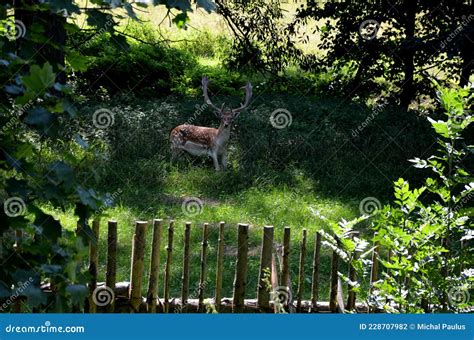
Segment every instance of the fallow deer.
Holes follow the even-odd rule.
[[[225,103],[219,108],[212,103],[208,95],[208,85],[209,81],[207,77],[202,77],[202,86],[205,103],[213,109],[216,115],[220,120],[219,129],[185,124],[175,127],[170,134],[170,138],[172,157],[174,160],[184,151],[196,156],[208,156],[212,158],[216,170],[226,169],[227,165],[227,148],[233,121],[239,115],[241,111],[247,108],[250,102],[252,95],[252,86],[249,81],[245,87],[245,99],[241,106],[235,109],[230,109],[225,107]]]

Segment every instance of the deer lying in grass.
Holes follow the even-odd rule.
[[[196,156],[207,156],[212,157],[216,171],[227,168],[227,148],[232,124],[235,118],[237,118],[241,111],[247,108],[250,102],[252,95],[252,86],[249,81],[245,87],[245,99],[241,106],[235,109],[230,109],[225,106],[225,102],[220,108],[214,105],[209,98],[208,93],[208,83],[209,81],[207,77],[202,77],[202,86],[205,103],[213,109],[216,115],[220,120],[219,129],[185,124],[176,127],[171,131],[170,136],[172,159],[175,159],[184,151]]]

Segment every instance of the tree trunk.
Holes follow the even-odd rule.
[[[405,33],[406,37],[402,44],[400,49],[401,53],[400,57],[403,61],[404,77],[400,97],[400,102],[403,108],[407,108],[413,98],[415,90],[414,85],[414,78],[413,80],[415,66],[414,62],[415,50],[414,46],[415,42],[415,28],[416,16],[418,5],[418,0],[405,0],[403,7],[405,11],[404,22]]]
[[[65,31],[66,18],[60,15],[51,13],[47,13],[48,21],[47,32],[47,36],[51,38],[51,44],[47,44],[43,49],[45,51],[43,55],[45,56],[57,74],[56,81],[62,84],[66,84],[66,74],[64,70],[65,64],[65,60],[66,30]]]

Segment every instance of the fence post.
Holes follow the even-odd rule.
[[[373,285],[378,279],[379,263],[377,258],[378,258],[380,244],[378,240],[374,243],[374,247],[372,255],[372,265],[371,270],[369,294],[371,294],[371,293],[373,289]],[[370,306],[369,311],[370,312],[374,312],[375,308]],[[376,232],[374,236],[378,236]]]
[[[224,234],[225,222],[220,222],[219,227],[219,237],[218,241],[217,260],[216,277],[215,300],[216,307],[218,312],[221,304],[222,294],[222,283],[223,269],[224,247]]]
[[[337,312],[337,302],[338,280],[338,263],[339,257],[336,251],[333,251],[332,255],[331,270],[330,292],[330,297],[329,306],[330,312],[334,313]],[[343,308],[343,306],[340,307]]]
[[[184,308],[187,302],[189,293],[189,272],[190,250],[190,242],[191,222],[185,222],[184,241],[183,264],[182,281],[181,300],[182,308]]]
[[[282,270],[281,274],[280,285],[286,287],[291,290],[291,287],[289,287],[289,265],[290,243],[290,235],[291,229],[288,225],[284,229],[283,249],[282,262]]]
[[[18,229],[16,230],[15,231],[15,242],[13,247],[18,251],[21,246],[23,235],[23,231]]]
[[[258,287],[257,294],[257,306],[263,311],[270,311],[270,290],[272,289],[271,282],[272,278],[271,276],[272,254],[273,242],[274,230],[273,226],[265,226],[263,232],[262,246],[261,251],[260,270]]]
[[[92,297],[94,292],[97,286],[98,253],[99,232],[100,224],[100,219],[94,219],[92,225],[92,231],[95,238],[90,241],[89,250],[89,267],[88,271],[91,276],[91,279],[89,288],[88,311],[90,313],[96,313],[97,307]]]
[[[18,230],[15,230],[15,242],[13,246],[15,250],[15,251],[19,252],[20,250],[23,236],[23,232],[24,231],[16,229]],[[15,313],[21,313],[22,309],[22,301],[21,297],[18,297],[18,298],[14,300],[13,307],[14,314]],[[2,247],[2,241],[0,237],[0,247]],[[1,256],[3,254],[0,254],[0,258]]]
[[[114,292],[112,300],[110,304],[106,308],[107,313],[113,313],[115,310],[115,295],[116,273],[116,261],[117,239],[117,221],[113,220],[108,220],[108,229],[107,252],[107,260],[106,283],[106,287],[110,288]]]
[[[172,257],[172,250],[174,230],[174,221],[170,220],[168,231],[168,244],[166,248],[167,252],[167,256],[166,260],[164,278],[164,313],[169,313],[170,283],[170,277]]]
[[[133,239],[131,269],[130,289],[129,291],[131,312],[138,312],[142,301],[142,292],[141,294],[142,286],[144,265],[145,243],[145,239],[148,222],[144,221],[136,221],[135,228],[135,234],[133,235]]]
[[[353,288],[349,283],[348,285],[348,289],[347,310],[350,311],[354,310],[356,305],[356,294]],[[355,268],[351,265],[350,264],[349,269],[348,278],[350,282],[354,282],[356,279],[356,273]],[[354,231],[351,236],[353,240],[354,237],[359,235],[359,231]],[[353,260],[357,260],[358,256],[358,252],[354,252]]]
[[[155,313],[157,304],[158,293],[159,268],[160,264],[160,255],[161,241],[162,225],[163,219],[153,219],[153,231],[152,250],[150,267],[149,280],[149,285],[147,295],[147,299],[148,311],[151,313]]]
[[[377,241],[374,246],[373,252],[372,255],[372,259],[371,278],[371,285],[378,280],[378,272],[379,264],[377,259],[379,250],[379,242]]]
[[[306,253],[307,229],[303,229],[303,237],[301,243],[300,249],[299,270],[298,284],[297,299],[297,304],[296,308],[299,313],[301,311],[303,294],[304,292],[304,266],[306,255]]]
[[[237,259],[235,277],[234,282],[233,305],[233,313],[239,313],[243,312],[244,308],[245,290],[246,286],[247,274],[248,243],[248,233],[249,225],[245,224],[238,224],[238,240]]]
[[[317,304],[319,296],[319,277],[320,259],[321,239],[321,235],[319,231],[317,231],[315,239],[315,246],[313,260],[312,286],[311,291],[311,305],[310,312],[318,312],[318,306]]]
[[[198,310],[203,312],[204,308],[203,300],[204,302],[204,291],[206,283],[206,265],[207,265],[206,261],[208,242],[208,223],[204,223],[203,229],[202,244],[201,257],[201,261],[200,280],[198,290]]]

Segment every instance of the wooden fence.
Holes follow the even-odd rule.
[[[174,221],[170,221],[166,231],[162,219],[156,219],[152,221],[153,234],[151,247],[152,251],[149,266],[148,287],[144,286],[144,281],[146,230],[150,223],[143,221],[136,221],[132,244],[130,282],[116,282],[117,236],[117,222],[112,220],[108,221],[106,277],[105,283],[97,283],[98,254],[97,243],[91,243],[89,269],[92,279],[90,285],[90,295],[86,303],[86,312],[126,312],[171,313],[181,312],[190,313],[216,311],[220,313],[285,312],[330,312],[334,313],[347,311],[358,312],[368,311],[365,304],[356,303],[356,294],[349,286],[346,303],[344,301],[341,282],[338,276],[339,258],[337,253],[333,251],[331,263],[330,297],[328,302],[319,301],[320,282],[319,281],[321,244],[321,233],[314,235],[314,254],[308,254],[307,245],[312,239],[304,228],[299,248],[299,265],[296,294],[292,294],[288,287],[289,283],[289,263],[291,227],[284,227],[282,248],[278,271],[273,250],[274,238],[274,228],[270,226],[263,227],[263,236],[260,251],[260,262],[258,284],[255,288],[256,298],[247,299],[245,295],[247,283],[249,224],[237,224],[237,249],[233,290],[233,296],[229,298],[222,297],[224,247],[225,243],[224,232],[225,222],[219,222],[219,231],[216,264],[215,290],[212,297],[206,297],[207,268],[211,265],[207,260],[209,224],[205,223],[202,229],[202,239],[200,255],[199,282],[196,298],[190,298],[189,290],[190,266],[190,245],[191,223],[187,222],[184,227],[184,245],[182,257],[182,278],[181,297],[171,298],[170,293],[171,265],[177,259],[173,249],[175,228]],[[312,256],[311,297],[310,301],[302,300],[305,289],[305,261],[307,256]],[[160,255],[162,232],[167,232],[166,257],[163,267],[163,277],[160,281]],[[378,247],[374,249],[371,282],[377,281],[378,270],[377,255]],[[99,235],[99,221],[93,221],[93,231],[98,241]],[[349,268],[348,278],[353,282],[356,277],[353,268]],[[163,285],[163,296],[158,295],[159,285]],[[141,292],[146,288],[147,293],[144,298]]]

